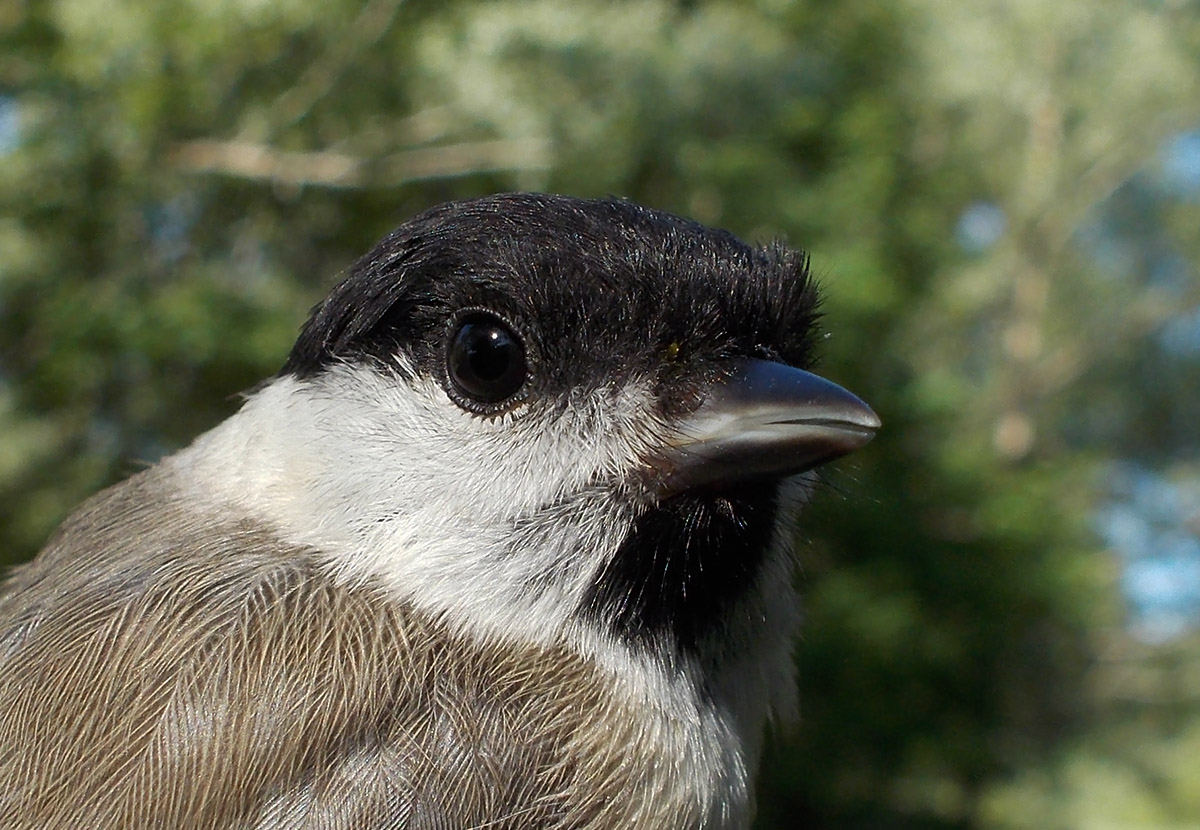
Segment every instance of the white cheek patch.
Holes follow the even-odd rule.
[[[581,600],[595,572],[622,541],[633,518],[629,498],[613,498],[638,467],[660,426],[647,414],[653,411],[650,388],[635,384],[619,391],[604,390],[561,411],[527,409],[490,419],[467,413],[451,401],[436,380],[417,377],[409,383],[365,366],[340,365],[307,383],[283,377],[254,395],[240,412],[179,455],[177,462],[203,490],[198,500],[232,503],[273,525],[287,541],[320,549],[336,575],[346,580],[378,579],[409,600],[449,619],[476,622],[509,635],[526,633],[538,640],[555,637]]]

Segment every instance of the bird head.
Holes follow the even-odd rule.
[[[813,467],[867,443],[880,422],[858,397],[808,371],[815,359],[819,298],[804,255],[778,245],[751,248],[729,233],[615,199],[588,201],[542,195],[510,194],[439,206],[403,224],[357,263],[310,318],[279,375],[250,398],[217,452],[206,452],[240,502],[291,540],[316,550],[340,578],[372,582],[451,623],[501,636],[550,643],[579,632],[629,645],[685,653],[719,634],[786,548],[783,520],[804,496]]]

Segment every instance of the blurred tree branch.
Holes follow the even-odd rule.
[[[169,154],[171,163],[179,170],[189,173],[223,175],[297,186],[309,185],[333,188],[370,188],[393,187],[409,182],[440,178],[452,178],[487,172],[537,170],[545,169],[551,165],[550,143],[539,139],[496,140],[468,142],[407,150],[377,158],[363,157],[332,151],[293,152],[249,141],[200,139],[174,144]]]
[[[358,56],[366,52],[383,38],[391,29],[404,0],[369,0],[354,19],[339,36],[327,38],[328,49],[300,75],[295,84],[278,98],[271,107],[268,122],[271,129],[276,131],[300,121],[323,96],[327,95]]]

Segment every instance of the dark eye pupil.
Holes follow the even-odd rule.
[[[504,331],[494,327],[471,326],[465,337],[466,358],[469,369],[478,378],[485,382],[495,382],[506,374],[513,360],[514,345]]]
[[[458,391],[474,402],[489,404],[502,402],[517,393],[525,382],[527,371],[524,348],[517,336],[501,321],[488,315],[481,315],[463,321],[449,344],[448,357],[449,376]]]

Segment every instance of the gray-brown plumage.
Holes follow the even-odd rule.
[[[864,404],[826,381],[789,367],[809,360],[815,299],[800,257],[780,249],[750,249],[726,234],[619,202],[516,195],[443,206],[405,225],[360,262],[311,320],[281,375],[250,397],[242,411],[177,455],[85,502],[35,560],[15,571],[0,594],[0,828],[733,828],[748,824],[759,735],[771,708],[788,703],[794,610],[784,516],[808,489],[795,475],[865,442],[878,423]]]
[[[647,826],[696,823],[685,813],[655,817],[655,805],[670,806],[670,783],[656,779],[655,767],[669,768],[672,759],[638,753],[636,723],[588,662],[562,649],[483,648],[368,586],[348,588],[323,579],[309,552],[285,546],[253,526],[193,513],[187,504],[162,502],[162,471],[151,470],[88,501],[58,532],[38,561],[19,570],[0,605],[0,618],[18,623],[4,634],[6,681],[0,693],[0,746],[21,748],[0,758],[0,827],[98,827],[510,828]],[[596,796],[644,791],[646,800]],[[129,539],[155,540],[131,555]],[[87,558],[61,561],[82,548]]]

